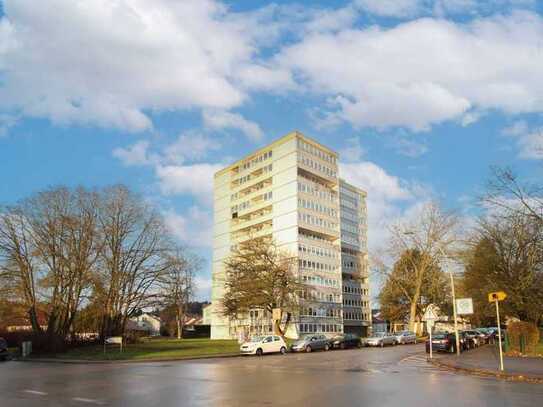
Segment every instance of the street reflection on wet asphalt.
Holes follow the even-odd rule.
[[[406,345],[382,349],[376,348],[256,357],[247,357],[167,362],[108,364],[70,364],[27,362],[8,362],[0,364],[0,407],[101,405],[108,406],[272,406],[400,406],[500,406],[531,407],[543,404],[543,385],[509,382],[454,373],[427,365],[423,345]]]

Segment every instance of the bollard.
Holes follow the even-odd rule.
[[[32,350],[32,342],[30,341],[25,341],[23,342],[22,343],[22,357],[25,358],[29,356],[31,354]]]

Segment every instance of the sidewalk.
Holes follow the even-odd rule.
[[[469,373],[488,376],[493,376],[510,380],[525,381],[539,383],[543,383],[543,358],[504,357],[504,372],[499,371],[499,350],[493,345],[488,345],[483,347],[465,352],[458,357],[455,355],[438,355],[434,354],[434,359],[429,361],[435,365]]]

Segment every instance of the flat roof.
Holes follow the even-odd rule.
[[[214,176],[217,177],[239,165],[251,157],[260,154],[273,147],[281,144],[294,138],[301,138],[310,143],[330,153],[336,157],[338,157],[338,153],[315,140],[311,138],[306,136],[298,131],[293,131],[277,139],[271,143],[252,152],[247,155],[215,173]]]
[[[367,192],[364,190],[346,181],[345,179],[341,178],[339,179],[340,185],[341,186],[342,184],[347,187],[354,190],[359,193],[365,197],[367,196]]]

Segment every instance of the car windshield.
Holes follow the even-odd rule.
[[[251,336],[250,342],[261,342],[263,339],[263,337],[259,336],[253,336],[252,338]]]
[[[447,335],[446,333],[440,333],[433,335],[433,338],[436,339],[444,339],[448,336]]]

